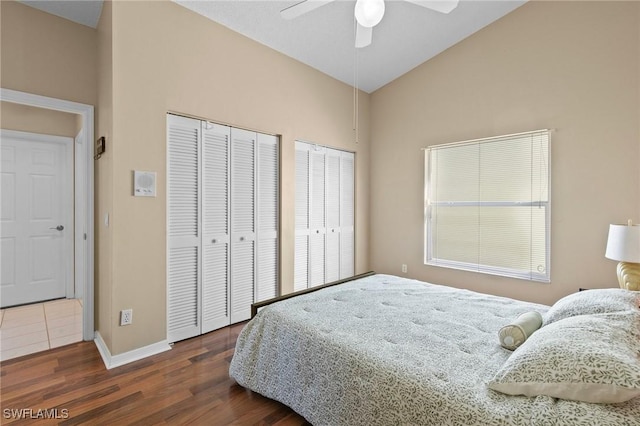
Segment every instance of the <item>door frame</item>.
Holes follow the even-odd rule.
[[[74,213],[75,217],[74,236],[74,260],[77,272],[79,264],[85,266],[82,274],[74,274],[74,286],[83,288],[83,339],[90,342],[95,338],[94,315],[94,162],[93,154],[94,126],[94,107],[90,105],[8,89],[0,88],[0,101],[70,113],[80,115],[82,122],[82,127],[76,141],[76,152],[82,153],[85,161],[80,161],[76,158],[74,164],[75,182],[85,182],[84,188],[74,184],[74,196],[75,200]]]

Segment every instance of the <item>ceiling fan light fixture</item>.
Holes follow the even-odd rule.
[[[376,26],[381,20],[385,11],[385,5],[384,0],[357,0],[355,7],[355,16],[357,21],[361,26],[369,28]]]

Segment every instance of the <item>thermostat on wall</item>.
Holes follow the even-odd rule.
[[[156,197],[156,172],[140,171],[134,171],[134,196],[139,196]]]

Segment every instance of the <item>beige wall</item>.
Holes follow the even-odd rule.
[[[640,120],[640,4],[629,2],[531,2],[371,95],[361,94],[361,139],[356,145],[352,127],[352,89],[343,84],[170,2],[106,2],[98,31],[43,13],[15,2],[0,2],[2,30],[2,87],[97,105],[97,136],[107,136],[107,152],[96,164],[96,324],[113,355],[163,340],[166,336],[166,151],[165,112],[173,111],[282,136],[281,273],[284,293],[292,290],[294,225],[294,140],[303,139],[357,152],[357,273],[370,269],[399,274],[401,263],[409,264],[409,275],[429,281],[548,303],[578,288],[615,286],[615,262],[603,258],[608,223],[640,218]],[[544,285],[423,266],[422,192],[423,156],[419,148],[432,144],[534,129],[553,127],[552,284]],[[155,170],[158,174],[158,197],[142,199],[131,197],[131,170]],[[118,327],[118,312],[126,308],[134,308],[134,325]],[[110,227],[104,225],[104,214],[110,214]]]
[[[363,94],[360,102],[363,133],[359,144],[355,144],[352,126],[352,88],[171,2],[112,2],[112,71],[113,131],[109,148],[113,167],[111,225],[107,232],[112,242],[112,276],[111,301],[104,301],[101,289],[99,304],[101,312],[110,309],[110,314],[100,315],[99,330],[111,330],[110,349],[113,355],[166,339],[166,112],[171,111],[282,136],[281,257],[281,280],[284,292],[292,292],[294,241],[294,141],[298,138],[357,152],[357,217],[356,268],[359,273],[368,268],[368,192],[369,158],[368,139],[369,95]],[[131,170],[156,171],[158,179],[157,198],[136,198],[131,195]],[[133,308],[133,325],[125,327],[118,326],[118,311]],[[99,220],[97,227],[105,228]]]
[[[69,137],[74,138],[79,132],[80,128],[77,121],[78,115],[6,102],[0,102],[0,128],[5,129],[35,133]]]
[[[93,105],[97,102],[96,68],[97,64],[97,34],[95,30],[21,4],[16,1],[4,1],[0,2],[1,26],[0,87]]]
[[[628,217],[640,222],[640,182],[638,171],[640,148],[640,2],[530,2],[498,21],[374,93],[371,98],[372,147],[371,180],[371,262],[373,270],[401,275],[401,264],[408,263],[408,275],[427,281],[534,301],[550,303],[580,287],[616,287],[615,262],[603,258],[609,223],[624,223]],[[429,145],[552,127],[552,188],[551,285],[427,266],[423,265],[423,152],[419,149]]]
[[[112,15],[112,1],[104,1],[103,7],[97,30],[98,38],[98,91],[98,105],[96,113],[96,138],[104,136],[106,140],[106,150],[99,160],[94,163],[94,179],[97,190],[95,197],[95,251],[94,274],[96,278],[95,295],[95,310],[96,328],[107,346],[112,348],[113,313],[112,304],[113,292],[113,253],[114,249],[112,235],[109,227],[105,225],[105,215],[113,210],[113,104]]]
[[[369,136],[369,94],[360,94],[360,142],[356,145],[352,122],[352,88],[170,2],[105,2],[97,31],[14,2],[2,1],[0,11],[2,22],[2,87],[89,104],[96,105],[96,136],[106,136],[107,152],[95,163],[96,207],[95,223],[96,325],[113,356],[166,339],[166,150],[165,113],[171,111],[282,136],[281,258],[280,262],[283,293],[292,291],[294,240],[294,140],[302,139],[356,152],[357,169],[356,182],[356,271],[368,270]],[[157,171],[158,175],[158,197],[143,199],[131,197],[131,173],[133,169]],[[118,327],[119,311],[126,308],[135,310],[132,326]],[[104,222],[106,213],[109,217],[109,227]]]
[[[93,29],[12,1],[4,1],[0,2],[0,87],[9,89],[92,105],[97,105],[97,32]],[[32,119],[39,121],[32,129],[37,132],[45,126],[55,134],[59,132],[71,136],[76,136],[82,125],[82,117],[70,114],[60,113],[15,105],[8,107],[2,105],[3,125],[9,120],[23,127]],[[95,193],[97,198],[102,188],[96,184]]]

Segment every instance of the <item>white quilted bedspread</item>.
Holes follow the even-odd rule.
[[[498,330],[525,311],[536,310],[544,314],[548,306],[529,303],[385,275],[376,275],[279,302],[261,310],[239,335],[229,374],[241,385],[287,405],[316,425],[640,425],[640,403],[636,399],[623,404],[602,405],[568,401],[542,396],[533,398],[503,395],[488,389],[486,384],[512,352],[499,346]]]

